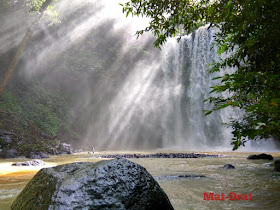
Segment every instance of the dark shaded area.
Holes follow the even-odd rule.
[[[246,158],[249,159],[253,160],[262,159],[269,160],[273,160],[273,156],[268,154],[262,153],[263,154],[255,155],[257,154],[251,155],[250,155]]]
[[[275,159],[274,165],[274,169],[275,171],[280,172],[280,159],[276,160]]]

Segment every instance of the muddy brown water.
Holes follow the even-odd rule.
[[[273,172],[273,165],[274,161],[262,160],[247,160],[248,153],[232,153],[214,153],[222,155],[218,157],[194,158],[176,159],[155,158],[131,159],[130,160],[144,166],[156,179],[168,196],[175,209],[273,209],[280,209],[280,172]],[[9,208],[16,197],[29,181],[41,167],[19,167],[11,166],[12,162],[26,161],[26,159],[0,159],[0,210],[10,209]],[[141,153],[155,153],[155,151],[147,152],[98,152],[94,154],[88,154],[87,152],[70,155],[53,156],[49,159],[45,159],[46,164],[45,167],[50,167],[62,164],[74,162],[96,162],[102,160],[99,156],[104,154]],[[237,168],[233,170],[227,170],[220,168],[227,163],[234,165]],[[203,175],[204,177],[177,177],[180,175]],[[268,153],[273,155],[275,159],[280,159],[280,153]]]

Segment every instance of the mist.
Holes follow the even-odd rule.
[[[206,104],[202,101],[209,97],[209,87],[214,85],[212,78],[218,75],[210,75],[207,71],[207,65],[219,59],[215,49],[211,49],[213,40],[214,30],[207,30],[207,27],[202,27],[192,34],[182,38],[181,42],[177,43],[176,39],[170,39],[161,50],[153,47],[154,38],[149,32],[136,39],[135,32],[146,27],[149,20],[144,18],[126,17],[122,12],[121,1],[110,0],[82,1],[76,0],[72,1],[60,0],[55,3],[55,9],[59,14],[58,19],[60,23],[52,24],[51,17],[46,17],[41,20],[35,30],[18,66],[14,82],[22,88],[21,97],[26,97],[33,93],[27,91],[26,85],[38,80],[36,88],[45,88],[57,94],[57,102],[68,106],[49,104],[38,99],[36,103],[42,103],[50,107],[55,112],[61,113],[66,123],[55,125],[58,133],[64,132],[69,124],[73,131],[79,134],[79,138],[73,143],[81,147],[90,149],[92,145],[98,150],[142,150],[159,149],[194,150],[230,150],[231,129],[223,127],[222,123],[236,114],[231,110],[217,112],[209,116],[204,116],[203,110],[211,109],[210,104]],[[34,21],[34,16],[27,14],[19,3],[15,2],[8,15],[1,11],[0,56],[2,64],[1,73],[5,71],[14,52],[27,30]]]

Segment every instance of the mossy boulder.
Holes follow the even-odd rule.
[[[17,198],[12,205],[11,209],[100,209],[173,209],[173,208],[167,196],[154,179],[142,166],[125,159],[115,159],[111,160],[104,160],[96,163],[86,162],[73,163],[49,168],[41,169],[27,185]]]

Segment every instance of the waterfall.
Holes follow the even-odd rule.
[[[192,34],[187,36],[183,36],[179,44],[176,39],[169,39],[167,43],[163,46],[162,51],[157,51],[160,55],[160,59],[149,60],[140,62],[129,72],[117,93],[107,106],[105,106],[97,120],[91,127],[87,139],[95,139],[95,147],[110,149],[154,149],[158,148],[169,149],[200,150],[207,150],[216,149],[220,147],[224,149],[224,145],[230,146],[229,142],[230,138],[230,131],[221,125],[226,116],[227,112],[217,112],[205,117],[203,110],[210,109],[210,105],[202,102],[209,97],[210,87],[214,85],[212,77],[218,76],[209,74],[207,65],[219,59],[216,52],[215,48],[211,49],[213,41],[214,30],[208,30],[207,27],[201,27]]]
[[[169,89],[166,91],[167,103],[167,113],[163,122],[165,127],[164,144],[167,147],[183,148],[192,150],[203,149],[217,149],[218,146],[229,145],[230,134],[230,130],[222,126],[222,122],[231,114],[223,110],[223,111],[214,113],[205,117],[203,110],[208,110],[212,107],[208,104],[202,102],[209,97],[210,87],[214,85],[213,77],[217,76],[208,72],[208,65],[219,60],[215,47],[212,50],[213,38],[215,31],[214,29],[208,30],[207,26],[200,28],[190,35],[182,37],[181,41],[177,43],[176,39],[170,39],[163,49],[162,66],[165,76],[165,88]]]

